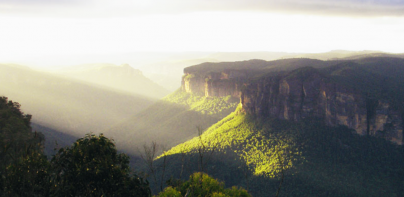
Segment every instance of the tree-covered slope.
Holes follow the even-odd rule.
[[[211,127],[201,135],[177,146],[166,152],[168,163],[168,167],[165,173],[178,178],[184,178],[193,172],[202,170],[215,177],[226,182],[227,186],[238,185],[248,189],[253,196],[274,196],[281,182],[283,172],[284,177],[279,196],[399,196],[404,192],[402,188],[404,171],[402,167],[404,160],[404,153],[403,148],[382,139],[371,137],[362,137],[345,127],[328,127],[319,119],[309,119],[299,122],[294,122],[272,119],[258,119],[236,110],[236,111]],[[163,155],[156,162],[157,167],[162,164]],[[201,149],[204,154],[201,166]]]
[[[41,133],[36,132],[32,132],[32,129],[30,125],[30,121],[32,116],[28,114],[24,114],[20,109],[20,104],[16,102],[10,100],[6,97],[0,97],[0,196],[3,196],[3,188],[5,183],[4,176],[5,176],[7,167],[11,164],[17,163],[22,156],[28,154],[28,151],[41,150],[44,137]]]
[[[403,85],[404,79],[400,76],[404,75],[404,59],[396,58],[378,58],[372,61],[373,57],[368,59],[362,59],[357,62],[346,61],[335,65],[319,69],[319,71],[325,74],[336,83],[340,84],[353,90],[360,94],[365,95],[370,98],[386,100],[395,105],[398,109],[403,102],[404,89]]]
[[[183,142],[197,135],[197,131],[196,126],[200,126],[203,128],[207,128],[232,112],[239,101],[229,96],[222,98],[207,98],[183,92],[179,90],[171,94],[139,113],[125,121],[110,128],[107,132],[119,135],[116,140],[119,148],[124,150],[130,154],[138,155],[137,147],[140,147],[153,141],[168,148]]]
[[[330,93],[330,105],[340,99],[342,103],[353,103],[331,93],[336,92],[347,97],[366,101],[357,106],[362,107],[366,113],[371,102],[387,103],[391,111],[401,111],[403,90],[402,86],[403,80],[399,76],[404,70],[404,59],[390,57],[367,57],[363,59],[323,61],[308,59],[289,59],[272,61],[254,60],[238,62],[206,63],[186,68],[183,86],[184,91],[206,95],[206,92],[223,92],[227,88],[236,87],[232,93],[239,91],[244,97],[241,108],[209,128],[204,134],[172,148],[157,159],[155,166],[162,171],[164,161],[168,161],[165,173],[160,172],[157,177],[170,176],[183,179],[196,171],[203,171],[226,182],[227,186],[238,185],[248,189],[255,196],[275,196],[282,181],[280,196],[399,196],[403,192],[402,188],[404,172],[401,165],[404,160],[403,148],[379,137],[383,137],[383,131],[373,137],[357,135],[355,130],[334,123],[330,128],[322,116],[309,116],[291,121],[277,119],[286,113],[280,113],[280,116],[269,116],[270,113],[250,113],[255,111],[272,109],[269,105],[275,109],[285,109],[285,101],[297,100],[296,94],[301,92],[306,102],[316,103],[318,84]],[[285,97],[280,97],[279,106],[269,94],[281,92],[281,78],[285,89]],[[348,105],[338,105],[337,108],[348,113],[352,107]],[[296,106],[302,109],[303,105],[297,102],[286,107]],[[396,132],[399,138],[401,125],[399,121]],[[389,116],[385,111],[378,109],[375,113],[385,113]],[[249,105],[254,107],[250,111],[246,110]],[[391,122],[387,122],[386,127],[391,126]],[[236,85],[231,86],[232,79]],[[395,112],[391,115],[401,115]],[[319,106],[313,105],[313,109]]]

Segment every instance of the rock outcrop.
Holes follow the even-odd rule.
[[[189,73],[185,73],[182,79],[182,90],[187,92],[207,96],[205,97],[211,96],[222,97],[230,95],[234,97],[239,97],[241,92],[241,86],[243,86],[243,82],[247,80],[247,76],[246,72],[238,70],[224,70],[223,72],[217,73],[210,73],[204,76],[200,76],[195,74]]]
[[[201,76],[196,73],[185,73],[182,80],[182,90],[188,92],[200,95],[221,97],[231,95],[234,97],[239,97],[244,112],[263,118],[268,117],[273,117],[286,120],[297,121],[310,117],[320,118],[324,120],[326,124],[331,126],[344,125],[354,130],[361,135],[373,135],[382,137],[395,143],[401,145],[403,141],[403,113],[386,100],[373,98],[365,95],[342,84],[334,82],[327,76],[313,68],[305,67],[285,74],[272,76],[266,76],[256,79],[252,79],[247,76],[247,71],[243,70],[225,70],[221,72],[211,73]]]

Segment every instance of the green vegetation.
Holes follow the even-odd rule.
[[[158,197],[180,197],[186,196],[221,197],[250,197],[247,191],[241,188],[233,187],[228,189],[224,189],[224,183],[217,180],[204,173],[195,173],[190,176],[189,180],[179,184],[176,186],[171,186],[167,187],[164,191],[159,193]]]
[[[404,89],[401,84],[403,84],[404,80],[400,78],[394,76],[396,72],[404,74],[404,67],[400,65],[404,64],[404,61],[399,61],[403,64],[388,65],[395,67],[394,71],[385,73],[379,72],[379,68],[375,68],[368,65],[363,65],[353,62],[347,62],[341,63],[337,65],[321,69],[320,71],[325,74],[336,83],[341,84],[352,89],[357,92],[362,94],[371,99],[378,99],[386,101],[392,104],[397,109],[401,108],[403,100],[404,93]]]
[[[299,152],[296,144],[293,139],[296,138],[293,133],[267,132],[271,129],[266,125],[257,125],[255,121],[250,117],[240,112],[241,105],[237,110],[222,120],[210,127],[200,138],[196,137],[182,144],[177,146],[166,152],[167,155],[172,155],[184,152],[188,154],[197,154],[197,148],[201,140],[209,146],[207,147],[215,147],[216,150],[222,153],[231,154],[242,161],[246,161],[247,166],[251,165],[251,169],[254,175],[273,177],[280,173],[282,168],[288,169],[293,167],[295,163],[299,162],[301,153]],[[280,166],[277,158],[277,154],[281,154],[285,160],[285,166]]]
[[[51,183],[50,176],[50,164],[46,157],[39,151],[32,148],[28,148],[24,155],[20,156],[17,161],[9,165],[6,170],[3,177],[5,184],[0,189],[0,196],[49,196],[50,192]]]
[[[41,133],[33,132],[30,126],[31,115],[21,112],[19,103],[9,100],[5,97],[0,97],[0,196],[2,196],[5,187],[15,182],[5,176],[9,173],[14,174],[18,173],[16,169],[9,165],[18,165],[26,158],[30,158],[42,150],[42,143],[44,139],[43,135]],[[26,178],[30,176],[35,176],[35,172],[25,175]],[[31,165],[35,165],[36,161],[27,160]]]
[[[100,136],[88,135],[78,140],[70,147],[60,149],[56,155],[54,155],[50,162],[46,158],[40,151],[29,149],[26,155],[22,156],[16,163],[10,164],[2,177],[4,181],[0,191],[2,195],[9,196],[151,196],[151,192],[147,180],[146,182],[141,178],[134,174],[130,176],[129,157],[124,154],[118,154],[113,142],[101,134]]]
[[[118,154],[115,146],[113,142],[101,134],[100,136],[88,135],[78,140],[70,147],[60,149],[58,153],[51,159],[52,170],[56,177],[52,178],[53,182],[51,187],[52,195],[61,196],[150,196],[150,190],[147,183],[135,175],[130,176],[129,161],[129,157],[124,154]]]
[[[235,110],[237,104],[239,100],[231,97],[215,98],[198,96],[178,90],[173,93],[165,97],[160,101],[126,121],[111,128],[107,132],[113,132],[120,135],[116,141],[119,145],[119,149],[123,150],[132,155],[138,155],[137,146],[141,147],[143,144],[154,141],[158,144],[169,148],[186,141],[197,135],[195,131],[195,126],[200,126],[205,129],[222,119]]]
[[[186,75],[184,79],[185,81],[189,81],[196,76],[194,75],[196,74],[188,74],[190,75]]]
[[[124,154],[119,154],[113,142],[101,134],[98,137],[94,135],[88,135],[78,140],[70,147],[60,149],[56,155],[55,154],[49,162],[43,152],[43,144],[44,138],[41,133],[33,132],[30,126],[31,115],[25,114],[21,112],[19,103],[10,101],[5,97],[0,97],[0,196],[150,196],[151,192],[147,182],[144,181],[136,175],[130,175],[129,161],[129,157]]]
[[[203,114],[208,114],[214,116],[220,117],[224,117],[229,114],[230,109],[232,112],[236,108],[238,101],[237,97],[236,99],[229,95],[225,97],[211,97],[199,96],[184,92],[178,89],[177,91],[162,99],[165,100],[164,101],[181,105],[193,111],[200,112]]]
[[[362,58],[356,58],[349,60],[334,60],[324,61],[304,58],[284,59],[271,61],[257,60],[252,60],[236,62],[205,63],[185,68],[185,72],[202,77],[206,76],[210,73],[219,73],[228,69],[243,70],[247,75],[247,79],[250,83],[266,77],[281,76],[285,76],[288,78],[293,78],[297,77],[302,78],[313,72],[320,72],[325,77],[338,83],[357,91],[373,99],[382,99],[393,103],[395,108],[400,108],[404,102],[402,98],[404,98],[404,87],[400,84],[404,84],[404,66],[404,59],[396,57],[389,57],[388,55],[379,57],[365,56]]]
[[[43,154],[38,132],[33,133],[29,125],[31,116],[22,113],[19,109],[20,105],[2,96],[0,104],[2,148],[5,147],[1,152],[2,160],[0,196],[151,196],[151,191],[147,182],[135,174],[130,175],[129,157],[124,154],[119,154],[113,141],[102,135],[97,136],[88,134],[83,138],[78,139],[72,146],[60,149],[49,162]],[[161,195],[171,196],[189,190],[192,194],[202,196],[249,196],[245,190],[234,187],[230,189],[224,189],[223,184],[205,174],[196,173],[191,180],[176,186],[179,191],[171,187],[167,188]]]
[[[178,169],[168,168],[169,173],[178,178],[198,170],[198,164],[201,144],[205,144],[207,149],[214,152],[207,165],[206,172],[228,183],[245,187],[255,196],[263,196],[274,195],[281,182],[280,196],[400,196],[404,191],[402,186],[404,182],[404,170],[401,165],[404,161],[404,149],[380,138],[358,136],[354,131],[344,127],[326,127],[323,120],[306,118],[300,122],[293,122],[278,120],[267,117],[260,119],[236,111],[209,128],[201,137],[197,137],[175,147],[165,153],[175,166],[191,166],[185,168],[184,173]],[[388,102],[393,109],[403,112],[404,90],[403,86],[404,62],[402,58],[373,58],[357,59],[349,61],[321,61],[302,59],[281,60],[269,62],[253,60],[241,62],[213,63],[208,63],[186,68],[187,73],[196,73],[202,77],[208,72],[221,72],[228,69],[246,70],[250,83],[262,77],[276,76],[303,80],[313,73],[320,75],[330,82],[334,82],[365,96],[367,107],[371,114],[376,101]]]
[[[120,149],[134,155],[138,154],[136,147],[155,140],[161,147],[173,147],[166,151],[162,148],[163,155],[154,160],[155,151],[148,161],[152,161],[153,177],[152,188],[158,196],[248,196],[248,192],[255,196],[282,196],[401,196],[404,192],[404,149],[380,138],[359,136],[346,127],[326,127],[323,120],[307,118],[299,122],[290,122],[267,117],[259,118],[243,113],[240,105],[236,110],[238,99],[230,96],[221,98],[197,96],[178,90],[130,119],[108,130],[117,140]],[[151,196],[148,182],[134,174],[130,174],[128,157],[117,152],[114,142],[103,136],[89,135],[76,141],[71,147],[63,148],[48,162],[42,151],[44,136],[40,133],[32,132],[30,125],[31,116],[21,113],[19,104],[2,97],[0,101],[0,196],[114,196]],[[213,64],[202,72],[218,71],[235,65],[237,69],[252,68],[249,77],[266,77],[271,71],[277,75],[302,79],[315,72],[368,96],[370,106],[375,99],[389,100],[400,110],[402,106],[403,94],[403,60],[390,58],[377,60],[333,61],[322,61],[306,59],[281,60],[272,62],[255,60],[239,63],[225,63],[223,67],[214,67],[221,64]],[[384,64],[391,71],[379,72],[380,63]],[[55,96],[42,101],[45,103],[59,97]],[[171,176],[164,189],[160,194],[164,183]],[[390,72],[400,73],[389,78]],[[224,182],[230,186],[239,186],[226,189]],[[203,68],[196,65],[196,71]],[[201,128],[208,128],[203,134]],[[287,73],[288,69],[297,69]],[[246,190],[237,188],[243,186]],[[182,179],[190,176],[189,180]],[[212,175],[215,179],[204,173]],[[199,137],[197,131],[201,132]]]
[[[261,76],[267,75],[271,73],[276,73],[284,71],[289,71],[297,68],[310,66],[315,67],[319,67],[328,63],[320,60],[301,58],[295,58],[293,59],[286,59],[270,61],[258,60],[257,59],[253,60],[233,62],[208,63],[204,63],[188,67],[184,69],[184,72],[199,76],[206,76],[208,73],[221,72],[227,69],[242,70],[247,71],[249,78],[255,78]]]
[[[404,159],[404,149],[380,138],[359,136],[346,127],[326,127],[321,119],[307,119],[300,122],[292,122],[273,119],[259,119],[244,114],[236,109],[236,111],[208,129],[201,137],[208,149],[215,149],[214,153],[207,164],[205,172],[231,185],[236,185],[244,187],[254,196],[274,196],[282,180],[284,180],[278,196],[399,196],[403,193],[404,173],[402,166]],[[175,178],[180,178],[184,175],[188,176],[197,171],[199,139],[195,138],[173,148],[165,153],[170,163],[166,171]],[[184,163],[186,167],[181,175],[180,166]],[[157,166],[162,159],[157,159],[156,164]],[[180,159],[184,153],[186,159]]]

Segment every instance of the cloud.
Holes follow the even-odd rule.
[[[81,1],[77,0],[0,0],[0,4],[7,5],[49,5],[64,4],[62,5],[71,4],[76,4]]]
[[[278,9],[287,12],[299,12],[308,14],[323,15],[355,16],[404,16],[404,1],[402,0],[395,1],[389,0],[322,0],[310,0],[306,1],[290,0],[278,2],[274,1],[270,1],[264,6],[263,4],[262,9],[265,10]]]
[[[0,11],[15,12],[26,12],[27,10],[36,13],[43,12],[53,14],[82,15],[89,16],[116,15],[120,16],[125,15],[166,14],[171,14],[193,12],[216,11],[236,11],[269,12],[277,12],[303,14],[318,15],[357,16],[361,17],[378,16],[404,16],[404,0],[131,0],[55,0],[0,0]],[[52,10],[48,10],[51,6]]]
[[[223,0],[219,1],[215,0],[202,0],[198,1],[180,0],[170,1],[172,5],[177,5],[177,11],[179,11],[183,8],[188,8],[189,11],[197,11],[201,10],[206,11],[221,11],[225,10],[230,11],[251,11],[274,12],[286,12],[307,14],[320,15],[360,16],[404,16],[404,0]],[[164,4],[164,0],[159,2]]]

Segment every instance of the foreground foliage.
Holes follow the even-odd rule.
[[[42,162],[43,158],[36,159],[36,155],[42,151],[42,143],[44,139],[43,135],[41,133],[33,132],[30,126],[31,115],[21,112],[19,103],[10,100],[6,97],[0,97],[0,196],[5,195],[4,188],[9,188],[12,184],[17,191],[23,189],[30,191],[34,191],[38,188],[33,188],[28,185],[21,185],[17,183],[22,179],[29,179],[36,183],[41,182],[42,172],[38,172],[32,171],[24,176],[18,177],[18,180],[7,177],[7,171],[11,174],[21,174],[17,166],[21,165],[25,162],[27,166],[34,166]]]
[[[47,159],[42,153],[36,151],[28,150],[33,152],[27,154],[20,158],[18,162],[8,166],[7,169],[5,179],[4,192],[5,196],[49,196],[50,192],[49,188],[51,187],[50,178],[50,164]]]
[[[175,186],[171,186],[167,187],[164,191],[159,193],[158,197],[180,197],[187,196],[220,197],[250,197],[247,191],[241,188],[233,187],[228,189],[224,189],[224,183],[217,180],[204,173],[198,172],[191,175],[188,181],[186,181]]]
[[[51,189],[54,195],[61,196],[146,196],[150,195],[150,191],[148,187],[148,183],[135,175],[130,176],[129,161],[129,157],[124,154],[118,154],[113,142],[101,134],[98,137],[94,135],[89,135],[76,141],[71,147],[60,149],[58,153],[52,159],[51,163],[53,172],[57,175],[53,178],[53,184]]]
[[[134,174],[130,175],[129,158],[124,154],[118,154],[115,146],[113,142],[101,134],[100,136],[88,135],[78,140],[70,147],[60,149],[50,162],[46,158],[41,152],[34,151],[20,158],[18,162],[9,166],[6,171],[4,193],[7,196],[151,196],[151,192],[147,181],[146,181]]]

